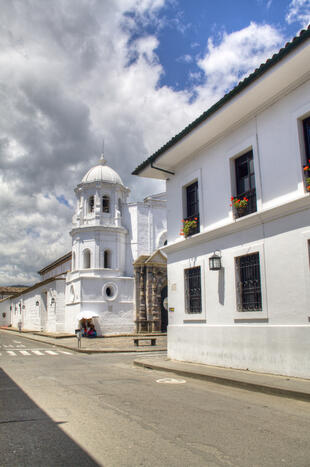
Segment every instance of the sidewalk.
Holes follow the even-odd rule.
[[[149,335],[136,334],[124,335],[113,335],[95,338],[81,338],[81,348],[77,348],[77,338],[71,334],[59,334],[44,332],[26,331],[22,330],[20,334],[18,329],[10,327],[0,327],[0,330],[9,333],[29,339],[33,341],[41,342],[55,346],[83,353],[101,353],[146,352],[167,351],[167,336],[161,333]],[[156,338],[156,346],[151,346],[150,342],[140,343],[138,347],[134,344],[134,337],[152,337]]]
[[[133,363],[137,366],[160,371],[170,372],[183,377],[193,378],[216,383],[269,394],[303,400],[310,402],[310,380],[306,379],[260,373],[249,371],[226,368],[193,363],[189,363],[171,360],[163,355],[151,359],[143,358],[136,359]]]

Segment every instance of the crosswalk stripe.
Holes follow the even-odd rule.
[[[52,355],[58,355],[58,353],[51,351],[47,351],[49,350],[45,351],[47,354]]]
[[[21,344],[21,342],[19,341],[13,340],[14,343]]]
[[[72,355],[72,353],[71,352],[63,351],[59,351],[60,353],[68,355]]]
[[[31,355],[28,351],[24,350],[20,350],[19,352],[23,355]]]
[[[38,350],[32,350],[32,352],[36,355],[45,355],[43,353]]]
[[[16,356],[16,353],[13,351],[7,351],[8,354],[12,356]]]

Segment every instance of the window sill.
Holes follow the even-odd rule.
[[[200,316],[194,317],[194,316],[190,318],[184,318],[183,321],[184,324],[205,324],[207,322],[206,319],[205,319]]]
[[[292,201],[284,203],[284,204],[266,209],[259,210],[251,214],[235,219],[231,218],[220,226],[208,228],[203,231],[185,239],[183,238],[179,238],[174,242],[167,245],[161,248],[162,251],[167,254],[179,251],[184,249],[186,239],[186,247],[198,245],[200,243],[213,240],[230,234],[239,232],[245,229],[291,215],[310,208],[309,199],[309,193],[308,193]]]
[[[268,316],[266,311],[257,311],[249,312],[235,311],[234,316],[233,315],[234,322],[242,322],[248,321],[246,322],[257,321],[268,321]]]

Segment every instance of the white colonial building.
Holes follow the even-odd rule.
[[[167,180],[168,245],[161,250],[167,254],[169,319],[168,334],[168,356],[173,359],[310,378],[310,173],[307,169],[310,157],[310,29],[308,28],[271,58],[135,170],[136,175]],[[188,236],[180,235],[182,227]],[[214,259],[222,263],[213,265]],[[236,208],[244,203],[243,210]]]
[[[129,189],[125,187],[119,175],[108,165],[102,156],[97,165],[89,170],[75,190],[77,201],[75,213],[73,217],[71,234],[72,240],[72,251],[39,271],[41,278],[40,282],[13,297],[0,301],[1,324],[11,324],[16,327],[20,321],[24,329],[62,333],[73,333],[82,318],[92,318],[98,335],[116,333],[128,333],[136,330],[140,312],[136,307],[136,297],[139,291],[135,291],[135,276],[133,262],[142,257],[144,261],[150,258],[148,270],[155,278],[159,260],[165,267],[165,257],[155,251],[166,242],[166,208],[165,193],[146,197],[143,202],[127,203]],[[149,324],[147,328],[154,331],[162,329],[161,321],[167,321],[160,313],[162,304],[157,300],[163,290],[158,290],[152,299],[157,303],[152,314],[148,315]],[[161,269],[160,275],[162,289],[167,286]]]

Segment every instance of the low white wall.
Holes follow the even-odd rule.
[[[254,371],[286,375],[305,378],[310,378],[310,329],[309,325],[287,326],[275,326],[259,324],[222,326],[210,325],[189,325],[169,326],[168,333],[168,357],[175,360],[193,362],[225,367],[250,370]]]

